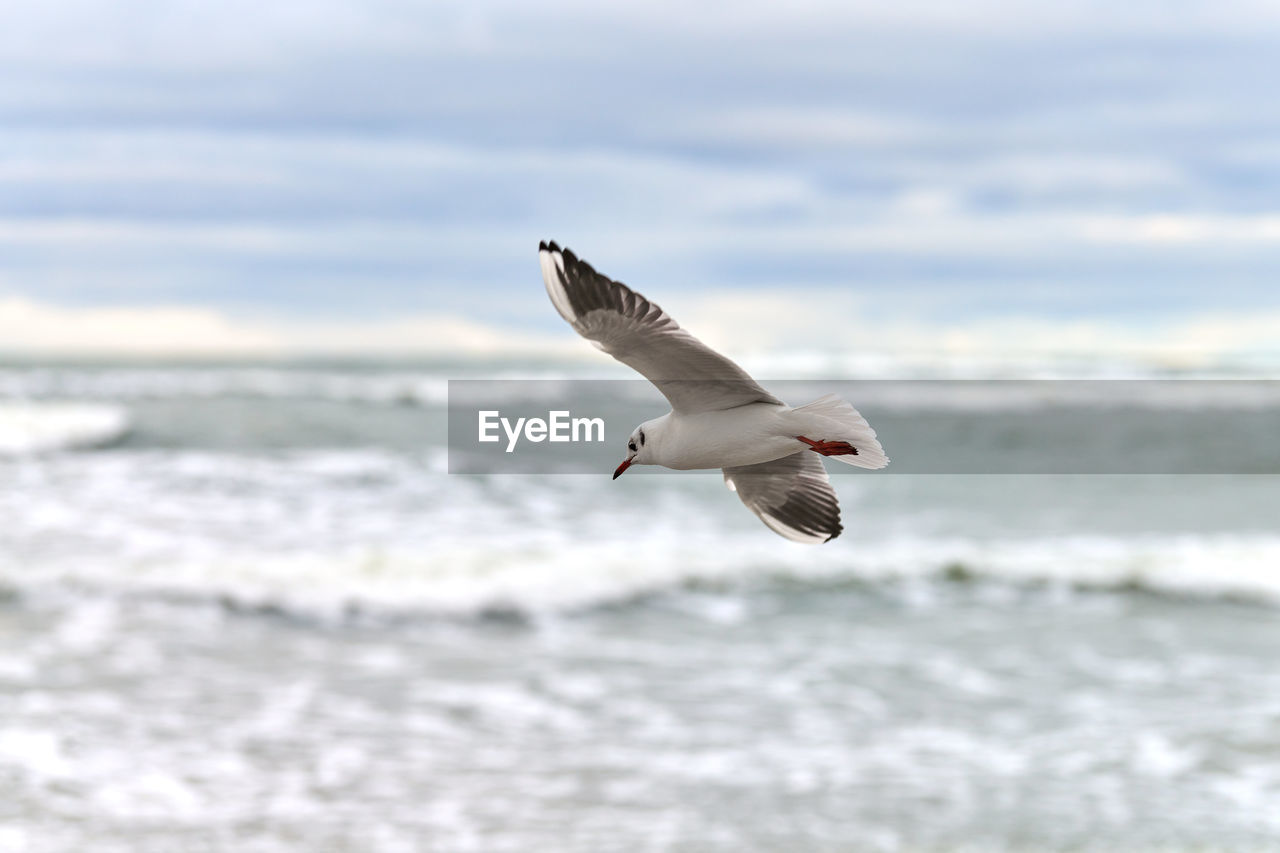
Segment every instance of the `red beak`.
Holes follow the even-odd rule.
[[[612,479],[616,480],[617,478],[631,466],[633,459],[626,459],[618,466],[613,475]]]

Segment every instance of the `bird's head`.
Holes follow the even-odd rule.
[[[627,443],[627,454],[623,462],[618,466],[613,475],[613,479],[616,479],[633,464],[651,464],[653,457],[653,438],[659,426],[653,421],[649,421],[636,428],[629,437]]]

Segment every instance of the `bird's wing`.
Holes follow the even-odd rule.
[[[666,397],[675,412],[690,413],[730,409],[756,401],[782,404],[752,379],[741,367],[697,340],[654,303],[620,283],[603,276],[571,252],[552,242],[540,244],[541,269],[548,294],[559,313],[589,342],[646,377]]]
[[[838,536],[842,530],[838,500],[821,460],[817,455],[806,450],[767,462],[723,469],[726,484],[773,531],[793,541],[815,544],[825,542]]]

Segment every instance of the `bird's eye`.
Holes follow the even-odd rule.
[[[628,447],[630,451],[635,452],[637,449],[635,442],[629,442]]]

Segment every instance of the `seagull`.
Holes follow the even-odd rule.
[[[881,469],[889,462],[870,424],[847,402],[832,393],[798,408],[789,407],[758,384],[743,368],[695,338],[656,304],[620,282],[605,277],[569,250],[552,241],[539,243],[540,270],[554,308],[583,338],[649,379],[670,403],[671,412],[641,424],[628,437],[626,457],[612,475],[615,480],[632,465],[657,465],[678,470],[721,468],[726,484],[773,531],[793,541],[814,544],[830,541],[842,532],[839,504],[820,457],[829,457],[861,468]]]

